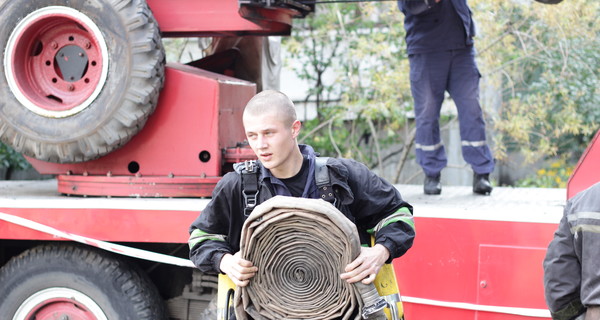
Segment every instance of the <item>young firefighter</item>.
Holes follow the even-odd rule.
[[[377,273],[383,265],[404,254],[412,245],[415,234],[411,206],[403,201],[399,193],[391,184],[375,175],[365,166],[353,160],[329,158],[326,163],[331,184],[335,192],[335,206],[346,216],[356,224],[362,243],[370,243],[367,230],[376,228],[374,247],[362,247],[358,257],[348,265],[340,276],[350,283],[361,281],[366,284],[373,282]],[[277,195],[311,198],[319,198],[314,174],[316,154],[310,146],[297,144],[297,140],[301,127],[301,122],[297,120],[293,103],[286,95],[277,91],[267,90],[258,94],[247,103],[243,116],[243,123],[249,144],[258,158],[258,203]],[[212,200],[190,227],[190,258],[203,273],[226,273],[237,286],[246,286],[258,270],[252,262],[242,259],[238,251],[242,228],[245,218],[241,175],[235,171],[225,175],[216,186]]]

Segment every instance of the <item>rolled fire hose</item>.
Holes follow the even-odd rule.
[[[340,278],[346,266],[360,254],[360,242],[355,225],[331,204],[322,200],[276,196],[256,207],[245,222],[241,237],[240,249],[242,257],[258,267],[258,271],[246,287],[238,288],[235,294],[234,302],[236,317],[241,320],[254,319],[386,319],[382,309],[388,305],[378,294],[373,284],[366,285],[361,282],[350,284]]]

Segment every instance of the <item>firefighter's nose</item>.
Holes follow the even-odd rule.
[[[268,144],[266,139],[264,138],[266,137],[259,136],[258,138],[258,142],[257,144],[259,148],[263,149],[268,147]]]

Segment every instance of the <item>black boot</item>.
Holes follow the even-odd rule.
[[[437,195],[441,194],[441,190],[440,177],[442,177],[438,174],[437,176],[427,176],[425,177],[424,186],[424,193],[428,195]]]
[[[491,194],[492,189],[493,189],[490,183],[489,178],[489,174],[478,174],[474,173],[473,182],[473,192],[477,194],[486,195]]]

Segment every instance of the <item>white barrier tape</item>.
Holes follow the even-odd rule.
[[[550,310],[545,309],[522,308],[514,307],[493,306],[473,304],[469,303],[451,302],[440,301],[421,298],[410,297],[402,296],[402,300],[403,302],[427,305],[444,307],[468,310],[481,311],[516,315],[539,318],[551,318]]]
[[[153,252],[121,245],[64,232],[48,226],[20,217],[0,212],[0,220],[1,220],[52,235],[58,238],[68,239],[115,253],[141,259],[174,265],[193,268],[195,267],[190,260]],[[402,296],[402,302],[469,310],[491,312],[516,315],[539,318],[551,318],[549,310],[545,309],[520,308],[482,305],[466,303],[440,301],[421,298]]]
[[[52,235],[58,238],[63,238],[100,248],[101,249],[115,253],[132,257],[161,263],[193,268],[195,267],[190,260],[153,252],[121,245],[94,239],[61,231],[51,227],[41,224],[37,222],[20,217],[0,212],[0,220],[1,220]]]

